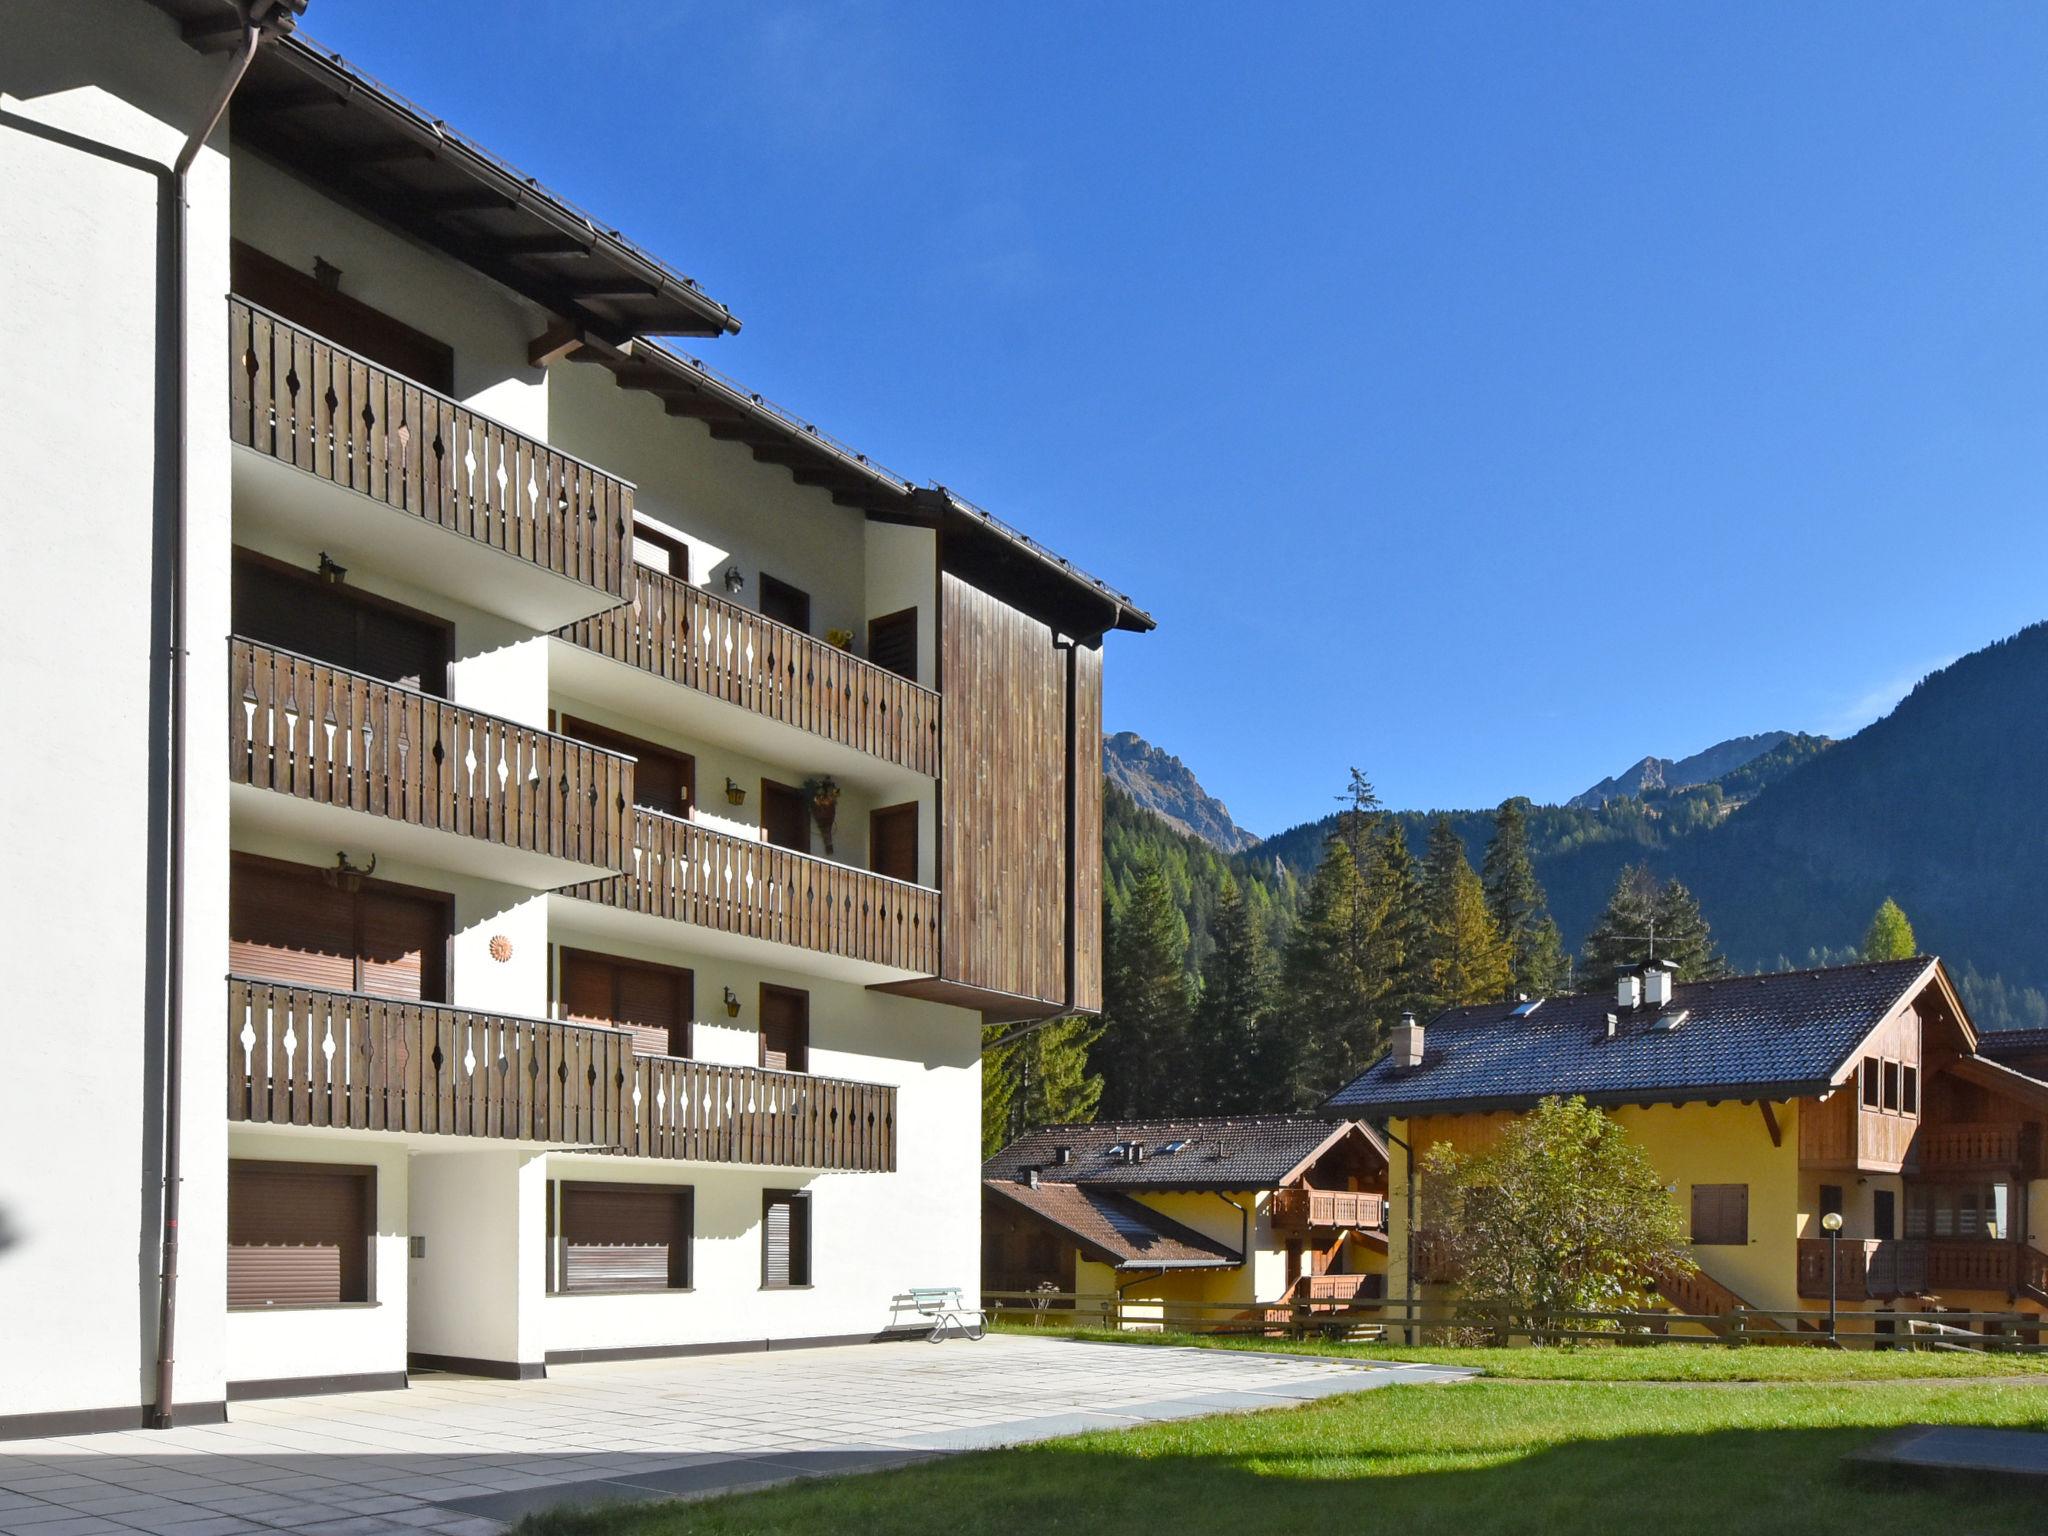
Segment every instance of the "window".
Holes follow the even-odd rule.
[[[370,1298],[370,1243],[375,1205],[375,1172],[367,1167],[235,1160],[229,1163],[227,1284],[229,1307],[309,1306],[367,1302]]]
[[[1865,1057],[1862,1066],[1862,1100],[1865,1108],[1873,1109],[1880,1108],[1882,1063],[1877,1057]]]
[[[759,1042],[759,1065],[765,1069],[801,1073],[808,1071],[808,994],[800,990],[763,983],[760,989],[759,1006],[760,1033]]]
[[[874,872],[915,884],[919,876],[918,807],[915,802],[876,809],[870,813],[870,867]]]
[[[869,659],[875,664],[915,682],[918,674],[918,611],[913,607],[869,620],[868,629]]]
[[[763,833],[768,843],[807,854],[810,848],[809,812],[807,801],[800,789],[763,778],[761,782],[761,813]]]
[[[1971,1184],[1963,1185],[1911,1185],[1906,1192],[1906,1237],[1917,1238],[1999,1239],[2009,1235],[2008,1215],[2009,1187],[2003,1184]]]
[[[634,803],[640,807],[679,817],[686,817],[695,801],[695,757],[568,714],[559,719],[559,731],[588,744],[636,757]]]
[[[1886,1111],[1897,1112],[1900,1107],[1900,1063],[1888,1060],[1883,1063],[1882,1094],[1882,1106]]]
[[[1917,1067],[1905,1064],[1901,1069],[1901,1083],[1900,1106],[1902,1113],[1909,1116],[1917,1116],[1919,1112],[1919,1072]]]
[[[1841,1215],[1844,1210],[1844,1191],[1842,1185],[1824,1184],[1819,1187],[1819,1214],[1823,1217],[1830,1214]]]
[[[760,611],[768,618],[805,632],[810,631],[811,601],[808,593],[763,571],[760,577]]]
[[[564,1019],[626,1029],[632,1034],[636,1054],[687,1057],[691,1054],[691,1017],[693,1009],[693,975],[689,970],[566,948],[561,951],[557,1004]]]
[[[811,1284],[810,1245],[810,1196],[799,1191],[769,1190],[763,1192],[763,1217],[762,1284],[764,1288],[806,1287]]]
[[[448,663],[452,652],[452,627],[446,621],[248,552],[237,552],[232,569],[231,621],[236,632],[254,641],[438,697],[446,696]]]
[[[1695,1245],[1739,1245],[1748,1243],[1747,1216],[1747,1184],[1695,1184],[1692,1190],[1691,1239]]]
[[[689,577],[689,546],[684,540],[636,519],[632,531],[632,556],[636,564],[686,582]]]
[[[447,945],[451,929],[451,902],[445,895],[246,854],[231,854],[229,968],[238,974],[312,988],[361,992],[413,1001],[445,1001]]]
[[[554,1293],[613,1293],[686,1289],[690,1288],[695,1191],[689,1186],[553,1181],[549,1185],[549,1290]]]

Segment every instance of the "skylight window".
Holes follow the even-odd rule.
[[[1187,1139],[1174,1139],[1166,1142],[1160,1146],[1159,1151],[1160,1155],[1174,1155],[1179,1153],[1187,1147],[1188,1143]]]
[[[1526,1018],[1533,1014],[1542,1004],[1543,999],[1526,999],[1517,1004],[1511,1011],[1509,1017],[1517,1019]]]
[[[1653,1030],[1667,1032],[1678,1029],[1685,1021],[1689,1015],[1687,1009],[1674,1009],[1659,1016],[1651,1026]]]

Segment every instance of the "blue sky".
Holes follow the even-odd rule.
[[[1846,733],[1885,710],[1923,672],[2048,614],[2048,375],[2048,8],[2013,5],[1140,5],[501,5],[487,26],[474,7],[314,0],[306,30],[693,274],[747,321],[742,336],[704,345],[712,362],[909,475],[950,484],[1132,593],[1161,620],[1156,635],[1111,639],[1107,720],[1175,751],[1258,832],[1324,813],[1354,762],[1403,808],[1562,798],[1648,752],[1679,756],[1729,735],[1779,727]]]

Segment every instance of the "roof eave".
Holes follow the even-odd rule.
[[[1394,1119],[1526,1111],[1547,1098],[1577,1097],[1600,1107],[1766,1101],[1779,1102],[1791,1099],[1824,1096],[1838,1086],[1827,1078],[1801,1080],[1684,1087],[1633,1088],[1624,1090],[1586,1090],[1566,1087],[1543,1093],[1392,1100],[1332,1106],[1354,1115],[1375,1114]]]

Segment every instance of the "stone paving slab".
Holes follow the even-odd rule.
[[[939,1454],[1225,1411],[1282,1406],[1398,1382],[1460,1380],[1469,1372],[1315,1357],[1087,1343],[996,1334],[980,1343],[896,1343],[828,1349],[555,1367],[544,1381],[522,1383],[422,1374],[404,1391],[235,1403],[228,1425],[0,1443],[0,1536],[262,1536],[289,1531],[314,1536],[489,1536],[532,1510],[596,1499],[673,1499],[910,1463]]]
[[[1930,1473],[1988,1475],[2048,1484],[2048,1433],[1963,1426],[1908,1425],[1846,1456],[1846,1460]]]

